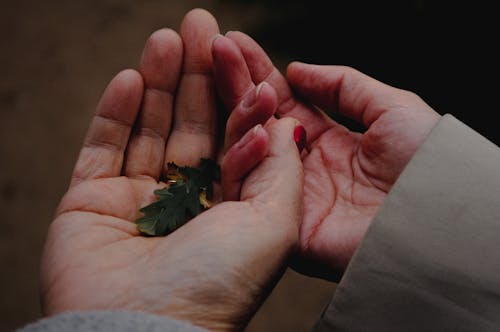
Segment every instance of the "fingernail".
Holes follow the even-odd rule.
[[[242,147],[249,143],[249,142],[253,140],[253,138],[257,135],[258,131],[260,131],[263,125],[259,124],[249,131],[242,137],[238,143],[237,142],[238,147]]]
[[[261,82],[255,89],[255,90],[247,94],[243,100],[242,106],[245,108],[248,108],[254,105],[255,104],[260,93],[260,92],[265,84],[268,84],[265,82]]]
[[[299,125],[295,127],[293,135],[294,135],[294,140],[296,144],[299,151],[300,153],[305,148],[307,141],[307,137],[305,129],[302,125]]]
[[[223,37],[223,35],[221,34],[217,34],[213,36],[211,41],[210,46],[211,44],[212,46],[216,39],[220,38],[218,37]]]

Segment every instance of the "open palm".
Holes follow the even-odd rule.
[[[45,249],[42,276],[44,310],[48,315],[70,310],[109,310],[113,309],[141,311],[182,319],[211,330],[241,330],[264,299],[270,286],[282,272],[288,255],[293,249],[298,236],[299,210],[284,214],[280,211],[273,210],[261,202],[272,202],[279,206],[290,201],[299,201],[300,188],[281,187],[275,183],[286,183],[278,178],[287,174],[269,172],[270,165],[277,162],[289,165],[293,159],[281,156],[265,160],[245,183],[247,188],[243,193],[243,202],[224,202],[203,213],[167,237],[147,238],[139,235],[133,221],[138,217],[136,209],[151,201],[151,191],[162,186],[153,179],[133,179],[126,177],[115,177],[85,181],[71,188],[61,203],[57,217],[51,226]],[[275,200],[276,190],[291,189],[292,195]],[[296,149],[291,138],[284,150],[283,142],[275,148],[278,152]],[[297,167],[293,172],[301,172],[297,155],[295,163]],[[270,188],[255,195],[256,188]]]
[[[293,63],[288,67],[286,80],[279,72],[259,45],[248,36],[240,32],[230,32],[226,35],[238,48],[227,47],[215,52],[224,53],[227,60],[232,55],[234,65],[232,71],[226,70],[225,76],[232,77],[233,86],[246,86],[250,80],[253,85],[265,81],[276,89],[278,96],[278,116],[294,117],[306,126],[308,138],[308,153],[303,154],[304,173],[304,217],[300,233],[300,256],[293,266],[304,273],[337,279],[341,275],[390,189],[420,144],[438,119],[438,115],[415,94],[385,85],[351,68],[338,66],[317,66]],[[321,109],[352,118],[367,129],[363,132],[351,131],[328,117]]]
[[[97,108],[75,168],[69,190],[63,197],[49,230],[42,259],[41,283],[43,310],[49,315],[71,310],[97,310],[114,309],[143,311],[183,319],[212,330],[241,330],[263,300],[270,287],[286,266],[286,259],[295,247],[301,217],[302,167],[292,133],[297,121],[289,119],[250,131],[250,142],[243,137],[227,151],[228,161],[223,166],[223,176],[228,175],[237,191],[241,188],[241,201],[223,202],[202,213],[166,237],[145,237],[140,235],[134,222],[140,215],[138,210],[155,199],[153,191],[164,186],[161,180],[169,162],[195,167],[202,157],[215,159],[224,148],[217,138],[215,95],[211,75],[210,39],[218,32],[217,24],[211,15],[202,10],[192,10],[184,19],[181,28],[181,38],[174,31],[165,29],[155,32],[145,46],[139,71],[127,70],[120,72],[108,85]],[[249,167],[256,166],[241,185],[235,182],[247,175],[245,167],[235,168],[239,161]],[[297,207],[283,213],[279,207],[291,204]]]

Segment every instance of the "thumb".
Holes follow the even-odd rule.
[[[395,98],[400,98],[401,90],[395,88],[385,84],[350,67],[342,66],[336,66],[316,65],[294,62],[287,67],[287,79],[294,91],[311,103],[323,109],[339,113],[364,125],[368,128],[372,122],[376,120],[384,108],[372,104],[380,101],[389,102]]]
[[[300,156],[300,150],[305,146],[306,136],[304,128],[298,121],[292,118],[283,118],[278,120],[268,122],[265,128],[268,133],[270,143],[268,153],[261,163],[251,172],[243,184],[241,191],[241,200],[250,202],[257,211],[261,213],[274,224],[281,223],[285,226],[293,226],[298,231],[302,218],[303,182],[303,168]]]

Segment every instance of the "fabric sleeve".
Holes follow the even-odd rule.
[[[76,332],[135,332],[139,331],[150,332],[207,332],[207,330],[202,329],[185,322],[140,312],[124,311],[76,311],[64,313],[43,319],[29,324],[17,330],[17,332],[65,332],[69,331]]]
[[[445,115],[438,122],[403,172],[386,199],[350,263],[336,290],[331,302],[314,328],[314,332],[337,331],[403,331],[407,332],[416,331],[500,331],[500,149],[495,145],[450,115]]]

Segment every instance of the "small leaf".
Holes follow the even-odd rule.
[[[161,189],[155,190],[154,193],[158,198],[155,202],[143,207],[139,211],[145,215],[135,221],[140,232],[146,235],[157,236],[167,235],[183,225],[190,219],[196,216],[206,209],[212,206],[210,200],[213,195],[213,181],[220,181],[220,168],[212,159],[200,159],[200,167],[196,168],[192,167],[179,167],[173,163],[168,163],[167,180],[167,186]]]
[[[157,219],[154,215],[154,217],[144,217],[137,220],[136,222],[140,231],[141,232],[148,235],[155,235],[156,231],[156,227]]]

